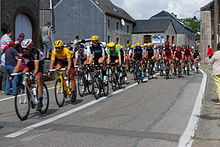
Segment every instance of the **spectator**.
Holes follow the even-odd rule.
[[[5,46],[3,51],[1,55],[1,59],[0,70],[0,80],[1,78],[0,83],[1,85],[0,86],[3,94],[4,92],[5,94],[5,85],[6,77],[5,62],[5,51],[10,47],[6,46]]]
[[[208,45],[207,55],[209,58],[210,59],[211,59],[213,55],[213,51],[211,47],[210,49],[210,45]]]
[[[218,99],[218,102],[215,104],[220,105],[220,41],[217,45],[217,50],[214,54],[210,60],[210,62],[213,66],[213,74],[212,72],[214,80],[216,84],[218,97],[219,101]]]
[[[4,47],[8,45],[11,40],[12,42],[11,36],[12,38],[13,33],[12,30],[8,30],[6,34],[1,37],[0,42],[0,54],[3,52],[4,48]]]
[[[20,33],[22,34],[19,34],[19,38],[17,38],[16,42],[15,40],[16,47],[15,47],[18,53],[22,53],[22,50],[21,43],[24,39],[25,38],[25,34],[24,33]]]
[[[11,83],[9,79],[10,74],[14,72],[13,71],[17,63],[18,58],[18,54],[15,48],[14,49],[15,44],[12,40],[11,42],[10,40],[9,47],[5,53],[5,68],[7,72],[6,75],[6,79],[5,94],[8,95],[10,94],[10,89]],[[15,96],[16,94],[18,78],[19,77],[15,76],[12,81],[12,95]]]
[[[77,45],[79,41],[79,36],[76,36],[73,42],[74,46],[74,49],[78,48],[77,47]]]
[[[48,21],[45,25],[45,27],[43,27],[42,32],[41,36],[42,35],[43,46],[43,50],[45,58],[45,59],[49,59],[50,58],[50,54],[52,50],[51,35],[51,29],[50,31],[51,23],[49,22]]]

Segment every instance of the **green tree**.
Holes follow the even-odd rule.
[[[195,17],[193,18],[185,18],[180,20],[183,22],[183,23],[191,28],[193,29],[191,30],[195,30],[193,31],[197,34],[195,34],[195,38],[196,42],[198,40],[200,40],[200,20],[199,20]]]

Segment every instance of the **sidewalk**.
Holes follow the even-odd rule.
[[[215,105],[216,100],[217,102],[217,97],[215,84],[213,79],[211,75],[212,71],[210,66],[206,65],[203,65],[202,67],[203,71],[207,73],[208,77],[205,94],[202,105],[201,115],[199,116],[199,120],[197,129],[194,138],[193,136],[194,141],[192,146],[195,147],[220,147],[220,105]]]

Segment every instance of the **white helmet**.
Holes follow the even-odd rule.
[[[26,49],[30,49],[28,48],[32,47],[33,44],[32,39],[24,39],[21,43],[21,47]]]

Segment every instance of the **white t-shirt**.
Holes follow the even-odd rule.
[[[8,45],[11,40],[12,42],[12,39],[6,34],[4,35],[3,35],[0,41],[0,53],[3,51],[4,47]]]

